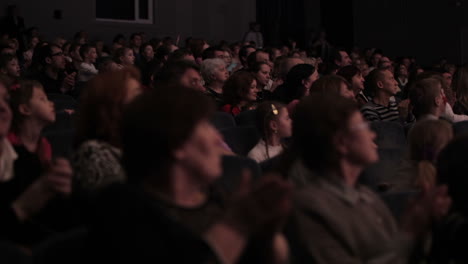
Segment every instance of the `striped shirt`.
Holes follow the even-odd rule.
[[[364,117],[369,121],[400,121],[400,117],[397,103],[393,101],[390,101],[388,106],[385,106],[377,104],[372,100],[367,103],[361,108],[361,111]]]

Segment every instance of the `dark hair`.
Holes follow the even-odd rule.
[[[181,48],[183,49],[178,49],[174,51],[174,52],[169,55],[168,61],[172,62],[174,61],[183,60],[185,56],[188,56],[193,55],[192,51],[191,51],[188,49],[187,49]]]
[[[412,85],[409,90],[409,97],[411,104],[413,107],[413,114],[418,118],[424,115],[429,114],[434,107],[434,101],[436,97],[440,95],[442,88],[442,83],[440,79],[434,78],[426,78],[418,81]],[[436,89],[438,84],[440,85],[440,89]]]
[[[285,91],[284,97],[285,102],[290,102],[296,99],[300,99],[304,95],[306,87],[303,84],[303,80],[307,79],[310,76],[315,72],[315,67],[309,64],[298,64],[291,68],[291,69],[286,76],[286,79],[284,84],[286,88]]]
[[[132,40],[137,36],[143,37],[142,36],[142,34],[140,33],[132,33],[130,37],[130,40]]]
[[[253,52],[247,57],[247,64],[249,68],[253,67],[257,62],[257,54],[263,52],[261,53],[265,53],[269,55],[266,51],[261,50],[257,50]]]
[[[271,69],[271,66],[266,62],[255,62],[250,68],[249,66],[249,71],[253,73],[257,73],[261,70],[261,66],[264,65],[266,65],[270,67]]]
[[[358,74],[361,74],[361,71],[356,66],[352,65],[348,65],[348,66],[343,67],[338,70],[337,75],[342,76],[348,82],[351,84],[352,84],[352,78]]]
[[[204,50],[202,54],[202,58],[203,60],[212,58],[216,58],[215,56],[215,52],[218,51],[224,52],[224,50],[220,47],[216,46],[212,46]]]
[[[128,50],[132,50],[131,48],[127,47],[123,47],[118,49],[115,51],[114,57],[114,60],[116,63],[121,64],[122,62],[120,57],[124,56],[126,51]]]
[[[125,36],[122,34],[118,34],[114,37],[113,42],[114,43],[119,43],[119,41],[124,40],[125,42]]]
[[[248,49],[251,48],[255,49],[255,47],[251,45],[245,45],[247,46],[242,46],[239,51],[239,58],[241,61],[241,63],[248,62],[246,61],[247,59]],[[243,58],[245,58],[245,61],[243,61]]]
[[[365,81],[365,89],[364,93],[373,97],[375,96],[379,88],[376,83],[380,81],[386,76],[384,76],[384,72],[389,70],[385,69],[374,69],[374,70],[370,72],[368,76],[366,76]]]
[[[15,59],[18,60],[18,59],[15,55],[9,54],[2,54],[4,55],[0,55],[0,69],[1,69],[7,66],[9,62],[10,62]]]
[[[278,102],[270,101],[265,101],[258,105],[258,106],[255,110],[256,126],[262,139],[264,140],[267,157],[270,158],[269,154],[268,139],[272,137],[273,133],[270,128],[270,121],[276,120],[279,114],[279,111],[286,109],[285,105]]]
[[[197,124],[202,120],[210,117],[214,110],[214,105],[210,98],[198,91],[175,85],[177,86],[165,86],[160,89],[151,91],[143,96],[137,97],[128,107],[124,115],[122,140],[123,154],[123,165],[127,173],[129,182],[139,183],[146,180],[159,186],[166,186],[168,179],[168,171],[174,161],[173,152],[188,140]]]
[[[451,141],[439,155],[437,166],[438,180],[440,184],[447,184],[449,194],[452,199],[452,209],[457,210],[461,210],[464,214],[468,213],[468,192],[466,191],[468,186],[468,177],[466,177],[466,173],[468,170],[468,155],[466,155],[466,151],[468,148],[468,134],[464,134]]]
[[[81,45],[79,52],[80,55],[83,60],[84,60],[85,54],[89,52],[92,48],[96,49],[97,48],[93,45],[87,44],[83,44],[85,45]]]
[[[300,156],[306,166],[314,171],[323,172],[329,169],[338,167],[340,156],[334,145],[333,139],[337,132],[343,131],[347,128],[350,117],[359,110],[355,102],[350,99],[334,96],[311,96],[305,98],[297,105],[293,117],[293,142],[290,150]]]
[[[348,52],[343,48],[339,47],[334,49],[331,55],[330,61],[333,63],[335,63],[335,61],[337,61],[341,62],[342,58],[340,51],[341,52]]]
[[[155,50],[154,58],[162,62],[166,62],[167,59],[166,56],[169,56],[171,52],[170,48],[167,46],[163,45],[159,47]]]
[[[241,102],[243,101],[246,94],[248,94],[250,88],[252,83],[255,79],[255,77],[252,73],[245,71],[238,71],[231,75],[225,83],[223,89],[223,94],[224,102],[233,106],[237,106]]]
[[[350,84],[342,77],[338,75],[328,75],[318,79],[318,80],[314,82],[310,90],[310,94],[313,95],[317,95],[322,96],[327,95],[336,96],[340,96],[341,86],[343,83],[351,90]]]
[[[154,76],[154,87],[158,88],[158,86],[164,85],[162,86],[174,85],[179,83],[181,78],[186,72],[187,70],[192,69],[200,73],[200,69],[197,65],[190,61],[182,60],[178,61],[170,62],[163,66],[160,71],[156,72]]]
[[[50,43],[46,45],[37,45],[34,51],[33,57],[32,59],[32,63],[31,67],[39,71],[41,67],[45,67],[47,65],[46,60],[46,58],[50,57],[52,54],[52,48],[54,47],[60,49],[61,49],[58,45]]]
[[[20,104],[28,104],[32,97],[33,96],[34,88],[44,89],[41,83],[37,81],[33,80],[25,80],[20,82],[20,85],[15,89],[9,91],[10,97],[10,107],[12,111],[13,115],[12,123],[11,128],[14,132],[18,132],[20,126],[24,119],[24,115],[20,113],[19,108]]]
[[[132,78],[140,82],[140,75],[137,69],[133,67],[126,67],[117,71],[108,72],[95,76],[87,85],[86,89],[83,90],[80,102],[80,109],[77,120],[76,145],[77,146],[86,140],[93,139],[101,140],[109,143],[117,147],[121,145],[120,129],[125,97],[127,92],[126,87],[126,81]]]

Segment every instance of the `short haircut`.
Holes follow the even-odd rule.
[[[97,48],[93,45],[87,44],[83,44],[85,45],[81,45],[79,52],[80,55],[83,60],[85,56],[85,54],[87,54],[92,48],[96,49]]]
[[[342,77],[338,75],[328,75],[318,79],[318,80],[314,82],[310,90],[310,94],[313,95],[323,96],[327,95],[334,96],[341,96],[341,85],[344,84],[350,89],[350,85],[348,81]]]
[[[128,106],[123,119],[122,140],[123,158],[123,165],[130,183],[140,183],[144,181],[164,187],[168,182],[169,171],[174,161],[174,151],[181,147],[190,137],[199,122],[210,117],[215,108],[212,100],[201,92],[176,85],[177,86],[164,86],[157,90],[153,90],[142,96],[138,97]]]
[[[202,58],[203,60],[208,59],[215,58],[215,52],[218,51],[224,52],[224,50],[220,47],[216,46],[212,46],[204,50],[202,54]]]
[[[293,117],[293,141],[290,151],[303,160],[305,166],[314,171],[321,173],[325,172],[330,169],[339,166],[340,155],[335,147],[334,138],[338,132],[347,130],[349,120],[353,114],[359,112],[358,106],[353,100],[337,96],[315,96],[311,95],[303,99],[296,107]]]
[[[365,79],[365,93],[370,95],[371,97],[375,96],[379,88],[377,85],[378,82],[383,80],[385,77],[384,72],[389,70],[385,69],[373,69],[375,70],[371,71]]]
[[[356,66],[352,65],[348,65],[348,66],[343,67],[338,70],[337,75],[338,75],[344,78],[345,80],[351,84],[352,82],[352,78],[358,74],[361,74],[361,71]]]
[[[7,67],[8,63],[16,59],[17,61],[18,59],[15,55],[9,54],[2,54],[4,55],[0,55],[0,69]]]
[[[202,62],[201,67],[201,74],[205,82],[209,84],[211,81],[211,75],[212,75],[221,67],[226,66],[226,64],[224,60],[217,58],[213,58],[211,59],[207,59]]]
[[[173,52],[169,55],[168,61],[172,61],[183,60],[185,56],[193,56],[193,52],[188,49],[182,48],[183,49],[178,49]]]
[[[132,33],[130,37],[130,40],[132,40],[136,37],[138,36],[142,37],[142,34],[140,33]]]
[[[434,107],[434,101],[437,96],[440,96],[442,88],[442,84],[441,80],[434,78],[426,78],[416,82],[410,87],[409,94],[409,98],[411,103],[413,107],[413,114],[418,118],[424,115],[429,114]]]
[[[161,70],[156,73],[154,77],[154,87],[158,88],[160,86],[174,85],[179,83],[181,78],[187,70],[192,69],[200,73],[200,68],[192,62],[184,60],[179,60],[181,61],[176,61],[168,63],[161,68]]]

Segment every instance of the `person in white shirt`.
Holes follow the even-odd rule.
[[[288,110],[285,105],[276,102],[266,101],[258,106],[256,114],[256,124],[261,136],[260,140],[254,148],[248,153],[248,157],[260,163],[261,162],[274,157],[281,153],[284,148],[282,140],[292,136],[292,121],[289,116]]]
[[[95,68],[94,63],[95,63],[97,58],[97,54],[96,47],[91,45],[85,44],[80,47],[80,56],[82,57],[83,61],[79,66],[78,81],[81,82],[87,82],[93,77],[98,74],[98,70]]]

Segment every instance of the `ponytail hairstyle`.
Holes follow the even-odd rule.
[[[256,124],[262,140],[264,140],[265,144],[266,152],[268,159],[270,158],[269,151],[268,143],[270,139],[277,131],[273,131],[270,126],[270,122],[277,120],[281,110],[287,109],[285,105],[278,102],[270,101],[266,101],[257,106],[256,112]]]

